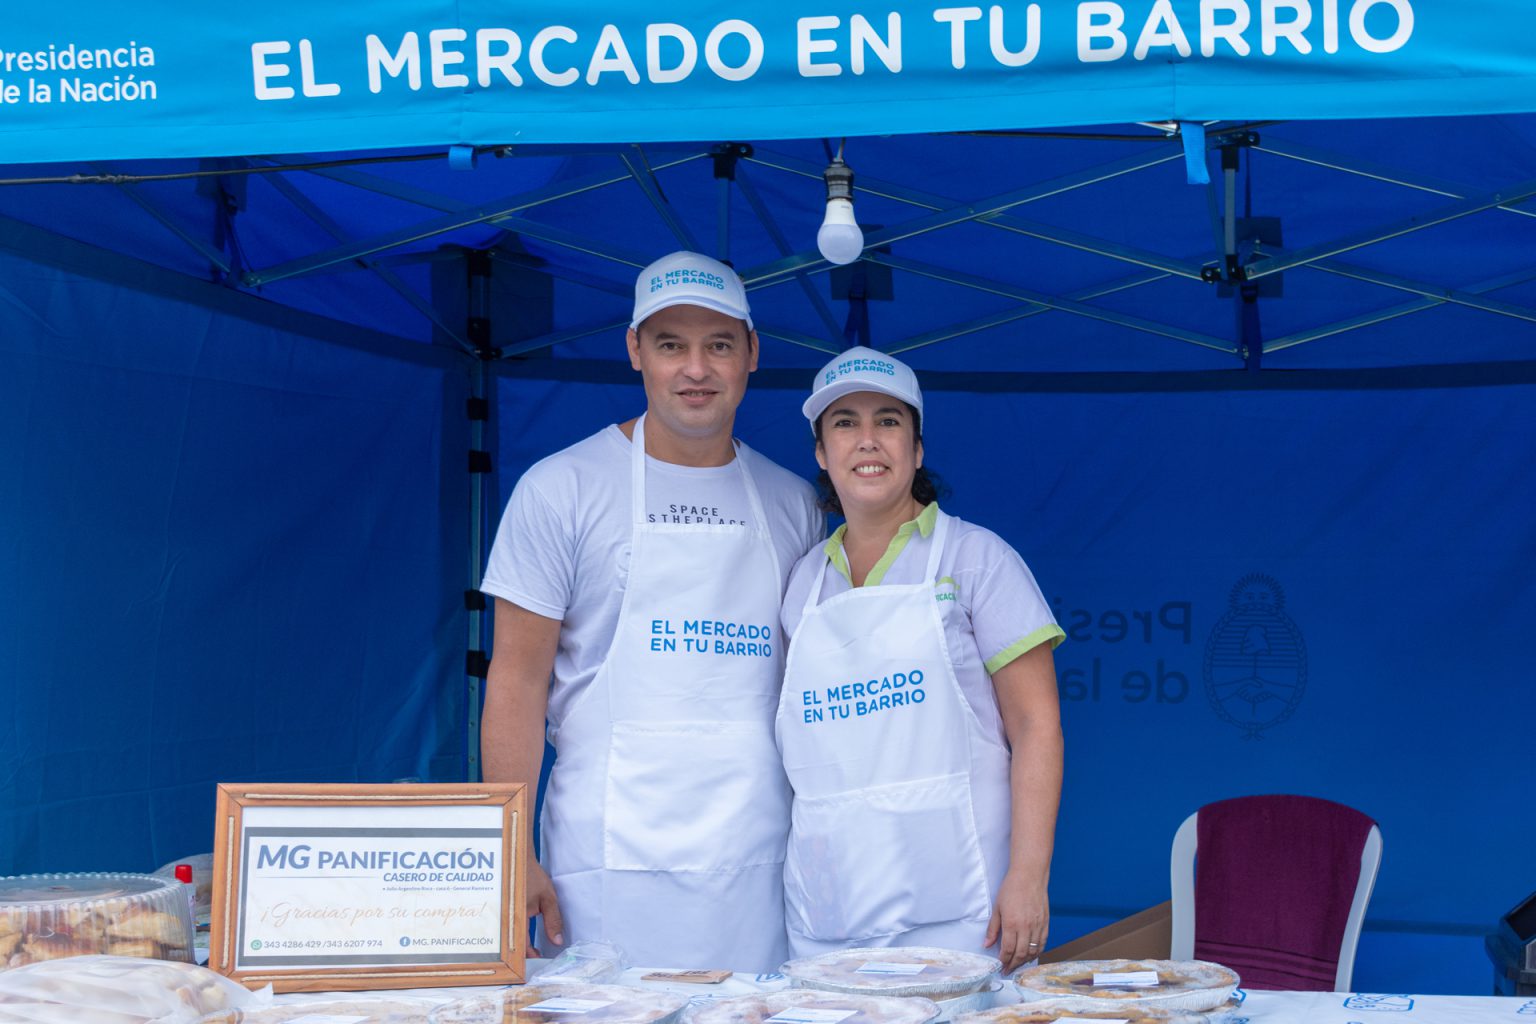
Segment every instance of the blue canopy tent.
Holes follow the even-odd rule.
[[[502,500],[530,462],[640,406],[620,345],[635,267],[680,245],[729,256],[750,284],[764,361],[738,423],[741,436],[791,468],[813,469],[798,403],[812,367],[856,339],[911,360],[929,388],[928,457],[954,491],[949,508],[1006,536],[1030,561],[1070,638],[1057,654],[1070,756],[1053,879],[1059,936],[1166,898],[1166,848],[1181,817],[1205,801],[1256,791],[1304,791],[1354,804],[1382,823],[1387,852],[1355,978],[1366,989],[1481,991],[1487,970],[1477,935],[1526,890],[1524,626],[1536,611],[1532,553],[1536,196],[1536,16],[1512,1],[1453,11],[1407,0],[1170,0],[957,8],[901,3],[876,12],[744,1],[725,15],[658,14],[628,3],[560,14],[418,1],[336,13],[285,2],[187,17],[170,4],[10,13],[0,52],[0,636],[9,710],[0,758],[0,872],[148,867],[207,846],[213,781],[455,779],[473,775],[485,617],[469,597]],[[829,155],[846,136],[866,259],[834,273],[813,249]]]

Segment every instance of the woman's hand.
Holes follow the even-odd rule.
[[[1036,958],[1045,947],[1049,923],[1049,906],[1044,879],[1029,879],[1014,871],[1009,871],[1002,880],[984,942],[989,947],[996,943],[1005,974]]]

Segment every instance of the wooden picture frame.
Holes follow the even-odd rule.
[[[526,787],[520,784],[225,784],[218,784],[209,967],[253,989],[271,984],[276,992],[325,991],[519,984],[525,981],[528,934],[525,897],[532,838]]]

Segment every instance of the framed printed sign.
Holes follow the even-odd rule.
[[[527,934],[524,891],[530,846],[526,788],[518,784],[252,785],[219,784],[209,967],[254,988],[271,983],[277,992],[516,984],[524,981]]]

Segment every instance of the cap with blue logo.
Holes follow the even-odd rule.
[[[631,329],[637,329],[644,320],[660,310],[677,305],[696,305],[745,321],[748,328],[754,329],[743,283],[734,270],[722,262],[694,252],[678,251],[658,259],[643,269],[637,277]]]
[[[913,407],[921,417],[923,410],[922,393],[913,370],[900,360],[867,347],[857,346],[845,351],[826,364],[816,375],[811,394],[802,405],[803,413],[813,426],[824,411],[836,400],[847,394],[866,391],[884,394],[895,398]]]

